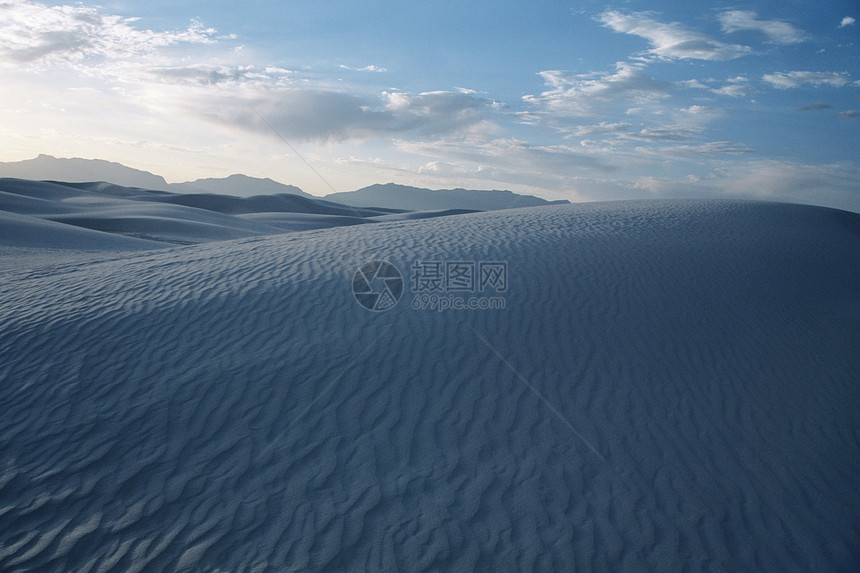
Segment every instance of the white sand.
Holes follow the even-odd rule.
[[[151,571],[371,570],[438,571],[857,571],[860,567],[860,391],[860,216],[822,208],[760,203],[681,201],[556,206],[354,226],[125,253],[115,244],[93,255],[6,246],[0,256],[0,570]],[[407,277],[414,260],[506,260],[510,280],[505,310],[433,312],[411,309],[409,291],[392,311],[371,313],[355,302],[350,286],[358,265],[376,259],[389,260]]]

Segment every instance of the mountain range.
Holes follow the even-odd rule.
[[[389,208],[416,211],[450,209],[454,208],[481,211],[555,204],[568,204],[568,200],[556,201],[548,201],[534,196],[517,194],[506,190],[481,190],[451,189],[433,190],[389,183],[372,185],[355,191],[329,194],[325,198],[339,203],[359,207],[384,206]]]
[[[322,199],[354,207],[373,207],[405,211],[478,210],[482,211],[565,203],[570,201],[548,201],[535,196],[518,194],[504,190],[479,190],[455,189],[433,190],[389,183],[372,185],[355,191],[333,193],[321,198],[306,193],[298,187],[277,182],[267,178],[259,178],[236,174],[223,178],[208,178],[179,183],[169,183],[161,176],[113,162],[97,159],[60,158],[42,154],[33,159],[15,162],[0,162],[0,177],[45,181],[58,181],[76,183],[104,181],[118,186],[176,193],[186,196],[185,201],[195,201],[187,198],[202,194],[229,195],[246,198],[255,196],[288,194],[316,200]]]

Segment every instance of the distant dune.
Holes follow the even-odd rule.
[[[374,223],[377,216],[398,217],[399,210],[382,208],[368,209],[339,204],[331,201],[288,193],[242,197],[212,193],[194,193],[184,194],[116,185],[104,182],[75,183],[25,180],[8,178],[0,181],[0,245],[23,247],[94,250],[139,250],[307,230],[357,224]],[[413,219],[453,214],[455,211],[411,213]]]
[[[0,246],[7,245],[96,250],[111,249],[147,249],[179,244],[184,245],[204,242],[386,221],[428,218],[472,212],[477,209],[460,208],[455,205],[476,203],[462,200],[485,192],[460,190],[433,203],[439,208],[424,209],[422,202],[391,200],[397,205],[414,204],[412,209],[395,208],[382,204],[371,207],[348,205],[304,194],[298,189],[271,181],[240,176],[233,176],[222,180],[209,180],[171,187],[188,190],[207,189],[218,191],[236,190],[295,191],[246,196],[236,196],[218,192],[189,192],[185,193],[124,186],[106,182],[69,182],[0,178],[0,219],[8,220],[8,224],[0,228]],[[82,233],[81,229],[99,233],[111,233],[114,237],[101,243],[93,233]],[[507,194],[502,196],[513,205],[520,198],[529,203],[528,197]],[[499,208],[484,201],[488,208]],[[138,240],[123,241],[124,237]]]
[[[860,215],[822,208],[753,202],[653,201],[550,206],[358,225],[120,254],[111,250],[88,254],[6,246],[0,257],[0,571],[93,571],[849,571],[860,571],[860,391]],[[445,298],[494,296],[504,308],[439,312],[423,308],[432,298],[412,291],[414,275],[434,261],[506,264],[505,283],[444,294]],[[106,196],[76,195],[57,185],[14,200],[41,222],[47,203],[67,206],[66,217]],[[403,294],[390,311],[370,312],[352,293],[362,284]],[[390,262],[403,279],[355,276],[373,260]],[[277,225],[268,216],[246,223]],[[181,208],[152,202],[147,208]]]

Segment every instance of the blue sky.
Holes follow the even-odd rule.
[[[857,1],[709,2],[351,2],[347,1],[235,2],[118,1],[63,3],[21,1],[0,2],[0,162],[26,159],[42,153],[65,157],[103,158],[158,173],[173,182],[242,172],[293,184],[318,195],[389,181],[434,188],[503,188],[553,199],[588,200],[671,197],[755,197],[830,205],[860,211],[860,27]]]

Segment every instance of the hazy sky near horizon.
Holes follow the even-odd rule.
[[[860,6],[855,0],[718,2],[616,1],[462,2],[247,1],[45,2],[0,0],[0,162],[29,159],[41,152],[62,157],[102,158],[160,174],[172,182],[240,173],[279,180],[318,195],[389,181],[427,187],[503,188],[553,199],[587,200],[691,196],[759,197],[860,208]]]

